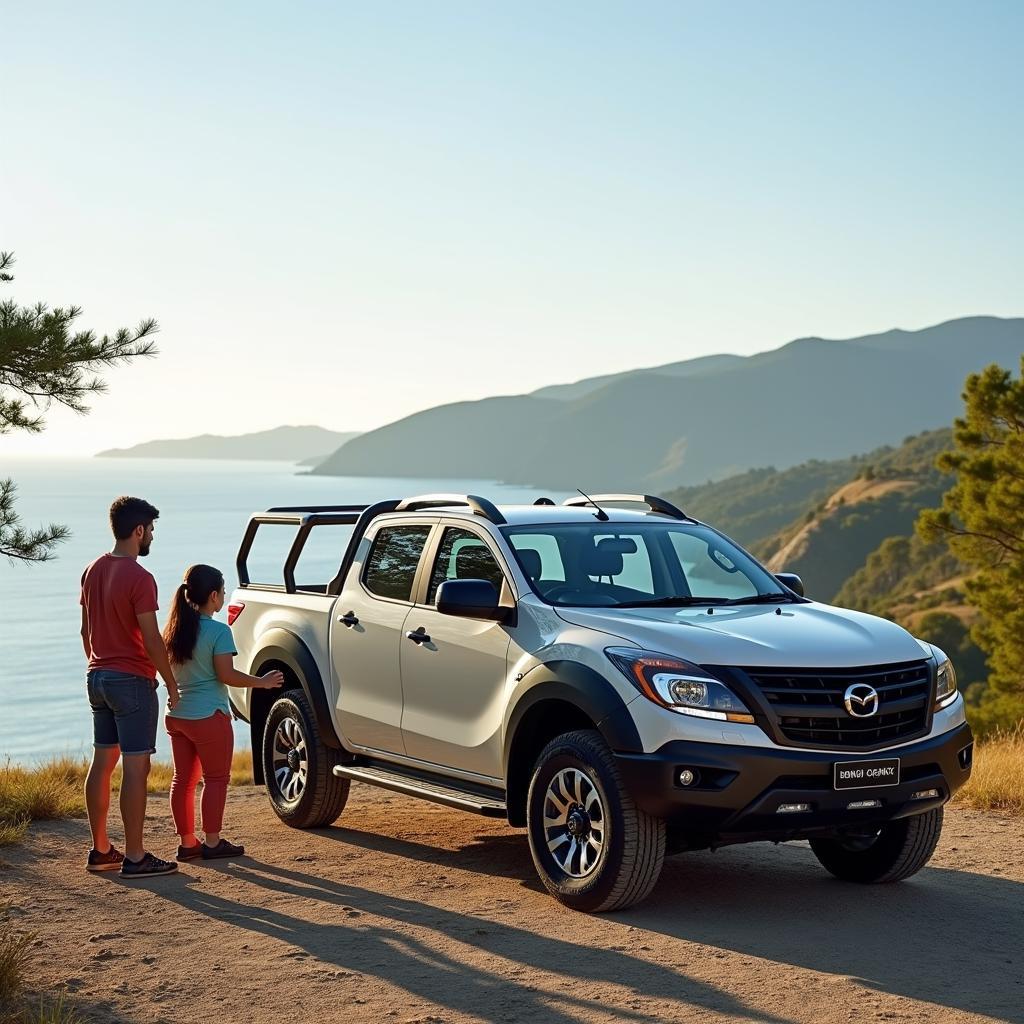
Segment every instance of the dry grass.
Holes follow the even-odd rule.
[[[79,1024],[81,1018],[77,1012],[66,1003],[66,993],[63,989],[55,996],[41,995],[36,999],[30,999],[24,994],[25,975],[31,956],[31,947],[36,935],[13,928],[7,909],[0,912],[0,1024]]]
[[[0,1007],[12,1005],[23,985],[25,969],[30,958],[30,946],[35,937],[31,934],[17,931],[13,928],[7,909],[0,912]]]
[[[26,1000],[17,1015],[10,1018],[11,1024],[81,1024],[82,1018],[73,1008],[66,1003],[66,994],[63,990],[55,997],[48,998],[44,996],[34,1003]]]
[[[1024,815],[1024,722],[1013,731],[988,737],[976,747],[971,781],[956,795],[956,802],[976,809],[997,811],[1008,814]]]
[[[56,819],[77,816],[84,813],[84,797],[82,791],[84,772],[83,763],[67,758],[58,758],[32,769],[8,765],[0,770],[0,845],[8,845],[23,837],[30,821]]]
[[[29,768],[9,764],[0,769],[0,847],[14,843],[23,838],[31,821],[82,816],[85,812],[83,789],[88,763],[85,759],[59,757],[38,766]],[[231,784],[235,786],[252,785],[252,755],[248,750],[235,753],[232,765]],[[172,766],[165,762],[153,762],[148,784],[149,793],[167,793],[173,774]],[[113,778],[114,789],[119,788],[121,775],[119,768]]]

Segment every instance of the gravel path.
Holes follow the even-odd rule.
[[[115,875],[89,876],[81,868],[88,835],[84,821],[35,825],[30,845],[3,852],[17,863],[0,872],[0,904],[10,903],[16,923],[38,933],[32,981],[38,988],[64,986],[85,1020],[185,1023],[210,1019],[263,1022],[453,1022],[697,1021],[820,1022],[1024,1020],[1024,821],[960,809],[949,811],[942,841],[931,866],[907,883],[861,888],[831,880],[804,845],[755,845],[671,858],[650,901],[629,911],[594,918],[566,911],[539,889],[523,833],[489,820],[356,785],[348,807],[336,827],[303,834],[279,825],[259,788],[231,792],[224,834],[245,844],[251,855],[235,862],[188,865],[175,877],[126,884]],[[159,855],[174,850],[165,798],[151,798],[151,845]]]

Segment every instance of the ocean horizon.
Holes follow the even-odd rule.
[[[235,556],[249,515],[275,505],[355,504],[432,492],[480,493],[500,502],[533,501],[543,490],[478,480],[314,476],[290,462],[112,458],[17,457],[6,462],[0,476],[12,476],[18,487],[16,510],[27,529],[54,522],[68,525],[72,538],[56,548],[54,560],[42,564],[0,563],[0,762],[32,764],[56,755],[87,756],[91,753],[91,716],[85,689],[85,657],[80,640],[79,582],[85,566],[113,545],[106,514],[112,500],[123,493],[143,497],[161,510],[150,555],[141,562],[157,579],[161,609],[157,616],[163,626],[170,597],[189,565],[202,562],[222,569],[229,592],[237,583]],[[283,558],[293,531],[283,528],[280,534],[267,531],[251,562],[253,577],[280,580]],[[340,561],[343,538],[325,527],[321,542],[311,547],[301,566],[307,573],[332,574]],[[250,746],[247,724],[235,722],[236,750]],[[157,758],[169,759],[170,747],[161,722],[157,742]]]

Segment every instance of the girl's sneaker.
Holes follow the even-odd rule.
[[[210,859],[236,857],[244,854],[244,846],[232,844],[222,838],[217,845],[211,848],[204,843],[202,845],[202,859]]]
[[[186,862],[199,859],[203,856],[203,849],[202,844],[197,841],[194,845],[188,846],[179,845],[177,850],[176,859],[179,862]]]

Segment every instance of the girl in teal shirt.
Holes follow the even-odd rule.
[[[258,677],[237,671],[232,664],[236,651],[230,628],[212,617],[223,608],[225,597],[223,573],[209,565],[191,565],[176,592],[174,602],[163,636],[179,688],[180,699],[166,715],[165,725],[171,741],[174,771],[170,792],[171,811],[180,840],[176,859],[180,862],[242,855],[244,848],[226,841],[220,834],[232,762],[233,742],[228,686],[271,688],[282,686],[283,674],[275,670]],[[202,826],[206,841],[200,843],[194,832],[195,792],[200,777],[204,783],[201,804]]]

